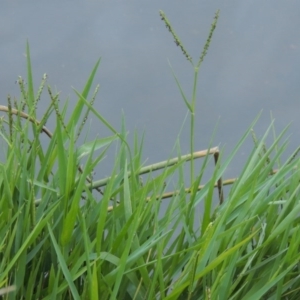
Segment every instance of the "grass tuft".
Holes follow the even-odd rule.
[[[0,299],[133,299],[298,299],[300,294],[299,260],[300,256],[299,148],[285,160],[287,143],[285,137],[286,129],[277,136],[273,122],[260,140],[253,131],[257,118],[251,124],[228,157],[224,158],[219,148],[209,145],[208,150],[194,150],[195,105],[197,97],[197,79],[199,68],[208,50],[219,15],[217,11],[198,63],[194,66],[190,56],[162,11],[160,15],[186,58],[192,63],[195,72],[192,98],[188,100],[172,70],[177,85],[191,117],[190,153],[182,154],[178,141],[175,147],[176,155],[172,153],[165,161],[145,166],[142,160],[143,142],[135,133],[133,145],[129,145],[124,117],[120,131],[116,129],[93,106],[99,86],[92,93],[91,89],[100,60],[95,65],[82,91],[74,90],[77,100],[69,118],[66,118],[68,106],[60,107],[59,94],[53,93],[45,74],[35,93],[32,76],[29,46],[27,42],[27,87],[19,77],[20,99],[13,101],[9,95],[7,106],[1,105],[0,137],[3,149],[0,166]],[[243,169],[236,178],[226,179],[224,174],[240,147],[251,135],[254,143]],[[87,139],[80,145],[78,140],[90,115],[105,126],[113,133],[109,136]],[[93,170],[101,165],[112,145],[118,148],[109,178],[93,179]],[[36,107],[44,93],[51,99],[39,121]],[[55,120],[53,132],[45,126],[49,119]],[[185,168],[187,164],[190,168],[190,181],[186,180]],[[195,159],[201,160],[202,164],[199,170],[195,170]],[[204,183],[203,178],[212,169],[211,178]],[[270,133],[274,140],[268,144]]]

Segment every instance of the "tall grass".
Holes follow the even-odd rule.
[[[180,41],[165,14],[161,11],[161,16],[185,56],[193,64],[195,75],[192,98],[188,100],[175,76],[178,87],[191,115],[190,154],[183,155],[177,146],[177,156],[149,166],[144,166],[142,159],[143,142],[136,135],[132,146],[128,144],[124,121],[120,130],[115,129],[93,106],[98,89],[90,96],[92,85],[100,60],[95,66],[82,92],[74,90],[78,100],[67,121],[68,104],[61,107],[59,96],[48,86],[45,75],[36,93],[33,85],[29,48],[27,44],[27,87],[19,77],[21,99],[13,103],[9,96],[7,106],[0,106],[0,110],[8,116],[1,118],[1,135],[4,159],[0,164],[0,292],[3,299],[250,299],[299,299],[300,218],[299,185],[300,178],[298,152],[293,153],[287,161],[281,162],[288,142],[284,137],[285,131],[274,138],[274,143],[266,147],[266,139],[274,127],[273,122],[261,140],[254,138],[254,146],[243,169],[237,178],[226,181],[221,178],[243,142],[251,135],[256,119],[245,133],[228,158],[223,158],[217,147],[202,151],[194,151],[194,125],[198,70],[206,54],[218,17],[217,13],[199,61],[194,65],[190,56]],[[93,139],[78,146],[78,138],[90,114],[111,130],[111,135]],[[102,163],[111,146],[117,144],[118,148],[111,174],[108,178],[94,180],[92,175],[94,168]],[[36,110],[43,92],[52,100],[39,121]],[[202,178],[214,156],[215,166],[211,179],[205,183]],[[185,179],[184,165],[190,160],[191,182]],[[56,117],[53,133],[45,126],[50,117]],[[201,170],[195,171],[195,159],[203,159]],[[172,178],[178,178],[175,189],[171,192]],[[224,184],[231,184],[228,194],[223,191]],[[219,198],[219,205],[213,206],[216,193]],[[162,205],[167,197],[167,206],[162,212]],[[43,135],[47,135],[48,140],[42,142]],[[204,211],[197,211],[202,203]]]

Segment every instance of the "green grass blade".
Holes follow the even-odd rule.
[[[49,224],[48,225],[48,230],[54,247],[57,255],[60,266],[65,277],[67,281],[71,292],[74,299],[79,300],[81,299],[74,283],[71,275],[68,269],[68,267],[58,244],[56,240],[52,230]]]

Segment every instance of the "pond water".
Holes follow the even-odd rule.
[[[261,135],[270,123],[270,111],[274,116],[278,132],[291,122],[289,154],[299,144],[300,108],[299,104],[300,86],[299,81],[300,59],[300,1],[282,1],[278,0],[228,1],[151,1],[118,1],[36,1],[26,2],[7,1],[2,3],[0,13],[1,36],[0,53],[0,88],[1,104],[5,106],[7,94],[19,96],[18,86],[14,83],[18,76],[26,77],[25,45],[29,39],[36,90],[44,72],[48,74],[49,84],[61,92],[61,102],[70,97],[70,107],[76,99],[72,87],[81,90],[97,59],[101,56],[101,65],[95,81],[101,85],[95,106],[116,128],[120,129],[122,112],[125,116],[128,130],[132,137],[135,127],[141,133],[145,130],[144,158],[153,163],[168,158],[187,112],[170,70],[169,61],[187,94],[191,95],[193,69],[174,42],[159,16],[159,9],[163,10],[193,58],[196,62],[207,37],[216,9],[220,9],[220,18],[211,45],[200,72],[197,108],[196,139],[196,149],[206,149],[215,126],[219,122],[213,145],[223,146],[228,154],[255,117],[263,110],[262,115],[254,130]],[[234,176],[250,151],[252,144],[250,138],[237,156],[235,163],[228,171],[228,176]],[[187,153],[189,148],[188,121],[181,134],[182,153]],[[105,136],[109,132],[92,120],[91,136]],[[38,108],[42,115],[43,107],[42,102]],[[109,174],[109,165],[107,169],[103,175]],[[41,102],[50,100],[46,96]]]

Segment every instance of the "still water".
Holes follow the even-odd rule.
[[[70,97],[70,108],[76,99],[72,87],[81,90],[97,59],[101,56],[101,63],[95,82],[100,84],[100,90],[95,105],[96,109],[119,130],[121,123],[121,117],[124,112],[128,130],[131,136],[136,128],[141,134],[145,130],[144,158],[149,164],[168,158],[184,119],[187,110],[180,96],[170,69],[171,64],[187,94],[191,95],[193,69],[174,42],[159,16],[159,9],[163,10],[193,58],[197,61],[207,36],[216,10],[220,8],[220,17],[211,45],[200,72],[196,118],[196,146],[198,150],[207,148],[214,126],[219,123],[213,146],[225,147],[225,154],[230,151],[259,112],[264,110],[255,130],[260,136],[270,123],[270,111],[274,116],[278,132],[291,122],[289,154],[299,143],[300,47],[299,26],[300,2],[295,0],[283,1],[278,0],[228,1],[159,1],[117,0],[111,1],[34,1],[28,2],[2,1],[0,13],[0,90],[1,104],[5,106],[7,94],[18,97],[18,87],[15,83],[18,76],[26,77],[25,44],[29,40],[36,90],[44,72],[48,74],[48,83],[61,93],[61,102]],[[235,163],[228,171],[228,176],[234,176],[253,146],[250,139],[237,156]],[[91,136],[104,136],[109,133],[92,118]],[[181,133],[182,152],[187,154],[189,137],[188,122]],[[109,174],[109,159],[100,176]],[[43,108],[42,102],[38,108],[42,116]],[[46,103],[50,100],[46,97],[41,100]]]

